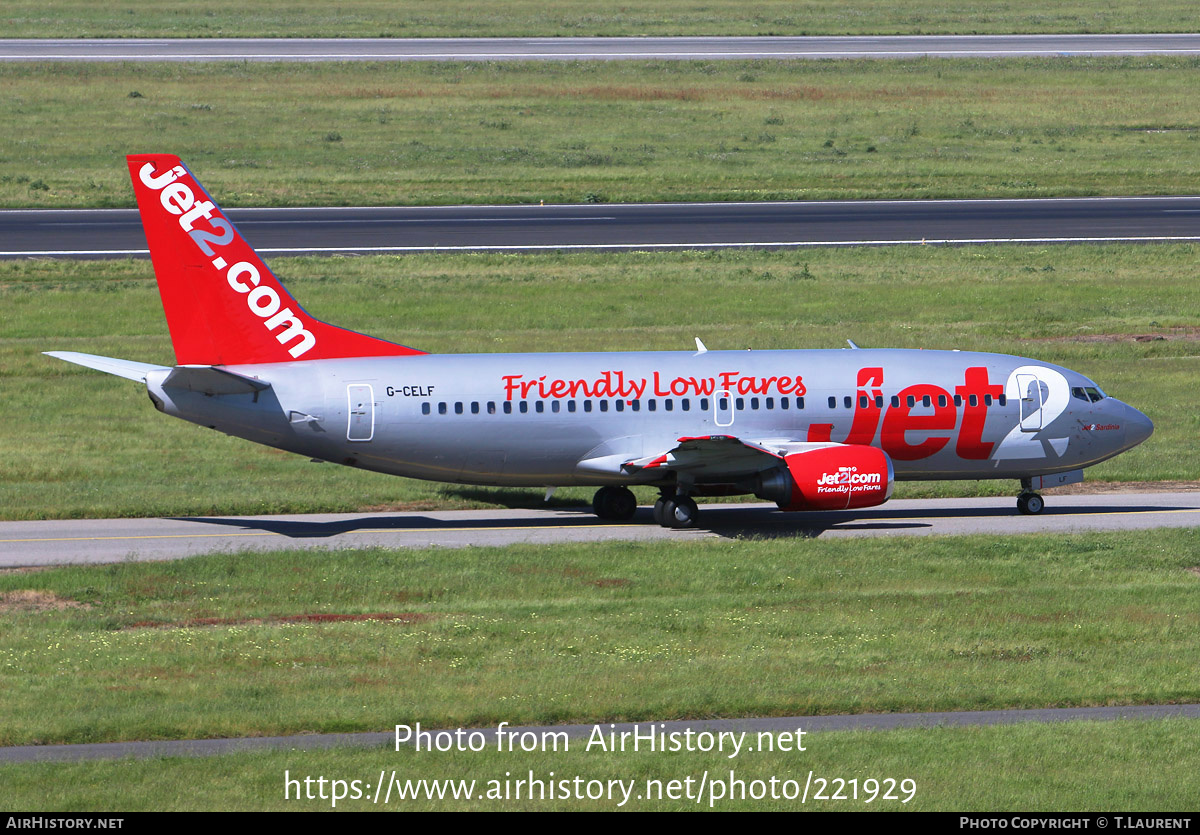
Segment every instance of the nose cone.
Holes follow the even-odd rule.
[[[1124,403],[1126,414],[1124,419],[1126,442],[1127,449],[1135,446],[1146,440],[1153,434],[1154,427],[1152,422],[1144,413]]]

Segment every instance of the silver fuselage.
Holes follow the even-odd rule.
[[[437,355],[344,359],[229,366],[230,370],[271,384],[260,393],[209,394],[162,385],[167,372],[153,371],[146,379],[153,400],[166,413],[259,443],[315,458],[408,477],[466,484],[538,486],[664,483],[662,472],[625,472],[620,463],[669,451],[683,437],[729,435],[748,441],[826,441],[881,446],[892,459],[897,479],[1023,478],[1081,469],[1109,458],[1148,438],[1153,426],[1144,414],[1112,397],[1096,397],[1094,382],[1068,369],[1016,356],[952,351],[882,350],[741,351]]]

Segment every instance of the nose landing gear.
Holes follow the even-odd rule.
[[[1023,515],[1035,515],[1039,514],[1043,511],[1045,504],[1044,499],[1036,492],[1032,489],[1032,485],[1028,479],[1022,479],[1022,490],[1017,499],[1017,507],[1019,512]]]

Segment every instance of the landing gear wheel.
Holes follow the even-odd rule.
[[[1020,513],[1024,515],[1036,515],[1041,513],[1044,508],[1044,500],[1039,494],[1030,492],[1031,493],[1022,493],[1017,500],[1017,506]]]
[[[601,519],[612,521],[626,521],[632,518],[637,509],[637,500],[632,491],[625,487],[613,486],[607,486],[599,489],[596,493],[593,500],[593,511]]]
[[[667,526],[665,519],[664,510],[668,498],[664,496],[658,499],[653,506],[653,518],[655,523],[661,526]]]
[[[663,501],[663,506],[661,514],[662,518],[661,524],[665,527],[678,529],[695,527],[698,516],[698,508],[694,500],[687,496],[677,495]]]

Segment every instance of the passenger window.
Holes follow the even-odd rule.
[[[504,401],[503,404],[503,410],[504,414],[512,414],[512,405],[511,401]]]
[[[584,400],[584,412],[589,413],[593,411],[593,405],[591,400]]]
[[[528,401],[521,401],[519,405],[519,411],[523,414],[528,413]]]
[[[567,402],[567,409],[569,413],[575,413],[577,410],[577,405],[576,401],[572,400]]]
[[[538,413],[543,413],[545,405],[543,401],[540,400],[535,402],[535,411]]]
[[[599,400],[599,410],[602,412],[608,412],[608,400]]]
[[[625,400],[614,400],[615,410],[618,412],[623,412],[626,404]]]
[[[489,401],[487,404],[487,414],[496,414],[496,405],[494,401]]]
[[[673,410],[673,405],[674,401],[670,399],[664,400],[664,409],[669,412]]]
[[[751,398],[750,402],[750,406],[753,411],[759,409],[759,398],[755,397],[756,398]]]
[[[741,412],[745,407],[743,398],[740,397],[735,399],[736,409]]]
[[[690,400],[687,398],[683,398],[681,401],[681,411],[690,411]]]
[[[648,411],[652,412],[656,411],[656,399],[651,399],[647,401],[647,405]]]
[[[561,409],[561,402],[556,400],[551,402],[551,411],[555,413],[559,413]]]
[[[470,409],[472,414],[479,414],[480,410],[480,405],[477,401],[471,403]]]
[[[422,415],[429,415],[431,412],[431,408],[430,403],[426,402],[422,404]]]
[[[780,397],[780,408],[784,410],[789,410],[789,397]]]
[[[899,396],[892,396],[891,401],[891,406],[894,408],[898,408],[900,405],[900,400]]]
[[[765,406],[767,410],[774,410],[774,398],[768,396],[765,400]]]
[[[448,408],[447,403],[443,402],[439,402],[438,407],[438,411],[439,415],[446,415],[448,412]]]
[[[828,399],[828,406],[831,410],[836,408],[836,397],[830,396]]]

